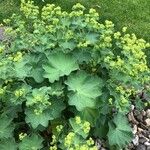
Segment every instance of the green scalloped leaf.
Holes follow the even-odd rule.
[[[12,124],[12,122],[13,118],[9,118],[6,116],[1,116],[0,119],[0,139],[8,138],[13,136],[13,132],[14,128]]]
[[[28,55],[29,63],[30,61],[29,65],[31,68],[29,76],[34,78],[34,79],[37,83],[41,83],[44,79],[43,75],[44,69],[43,71],[42,65],[44,58],[42,56],[44,55],[40,54],[41,55],[35,54],[33,54],[29,56]]]
[[[116,145],[120,148],[121,148],[126,145],[130,142],[131,142],[131,141],[133,137],[132,132],[132,128],[130,127],[128,122],[126,116],[123,115],[119,113],[114,117],[113,122],[114,123],[109,123],[109,131],[107,135],[109,140],[109,143],[111,146]]]
[[[47,55],[48,61],[46,65],[43,65],[43,69],[45,70],[44,77],[49,79],[49,81],[53,83],[54,81],[59,80],[59,78],[65,75],[69,75],[72,71],[77,70],[79,67],[76,61],[77,60],[70,55],[66,54],[65,54],[61,52],[57,52],[57,53],[50,54],[48,57]]]
[[[41,148],[43,148],[42,142],[43,142],[42,136],[41,138],[39,135],[33,134],[34,135],[24,137],[21,143],[19,143],[19,150],[41,150]]]
[[[6,139],[8,140],[4,140],[0,141],[0,150],[17,150],[18,145],[16,143],[14,139]]]
[[[52,100],[51,103],[52,104],[49,109],[46,110],[42,113],[38,115],[35,114],[33,108],[30,108],[26,109],[25,113],[26,115],[26,119],[25,117],[26,122],[31,124],[31,125],[34,129],[38,127],[40,125],[45,126],[43,127],[47,127],[50,120],[53,120],[60,117],[61,115],[62,110],[66,109],[65,108],[65,107],[64,103],[60,100]]]
[[[27,57],[23,58],[21,58],[23,59],[17,62],[14,62],[14,68],[16,76],[16,77],[20,78],[24,78],[27,77],[31,69],[31,67],[27,65],[28,61],[26,58]]]
[[[88,107],[90,108],[94,108],[96,104],[96,99],[102,94],[101,90],[103,83],[102,85],[102,80],[96,76],[92,76],[82,71],[80,71],[74,74],[71,74],[68,78],[68,79],[65,83],[67,86],[68,84],[68,89],[70,92],[68,96],[69,96],[69,105],[73,105],[78,109],[76,110],[81,111]]]

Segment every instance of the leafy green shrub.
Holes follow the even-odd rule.
[[[0,46],[0,127],[0,149],[7,150],[15,150],[18,148],[21,150],[29,150],[47,149],[54,150],[58,149],[81,150],[95,150],[97,149],[94,143],[94,138],[104,138],[108,143],[109,149],[119,149],[126,146],[132,140],[132,131],[125,114],[129,111],[133,97],[135,101],[140,97],[136,96],[139,91],[148,89],[146,85],[149,81],[149,69],[146,64],[146,56],[142,50],[150,45],[143,40],[138,38],[134,35],[125,34],[126,30],[125,26],[121,32],[115,32],[114,25],[111,21],[106,20],[104,24],[98,23],[99,15],[94,9],[90,9],[88,14],[84,13],[84,6],[77,4],[72,7],[72,13],[62,12],[60,7],[50,4],[46,4],[41,10],[30,1],[26,2],[22,0],[20,16],[13,14],[11,18],[4,20],[5,30],[5,40],[1,41]]]

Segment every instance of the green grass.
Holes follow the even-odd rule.
[[[148,42],[150,42],[150,0],[45,0],[45,2],[42,2],[42,0],[33,0],[35,1],[37,5],[42,6],[46,4],[47,3],[54,3],[57,5],[61,6],[63,10],[71,11],[71,6],[78,2],[79,2],[84,5],[87,9],[87,10],[92,7],[96,9],[99,12],[100,16],[100,21],[103,22],[107,19],[108,20],[112,20],[116,26],[116,30],[121,30],[122,27],[127,26],[128,28],[128,32],[130,33],[134,33],[136,34],[138,38],[142,38],[146,40]],[[7,18],[13,14],[11,13],[18,13],[19,11],[20,0],[0,0],[0,22],[5,18]],[[145,51],[147,55],[148,64],[150,67],[150,59],[149,61],[150,55],[150,49],[149,49]]]
[[[150,0],[45,0],[45,2],[54,3],[57,5],[61,6],[64,10],[66,10],[70,11],[73,4],[77,2],[79,2],[83,4],[87,9],[91,7],[93,7],[100,13],[102,22],[107,19],[112,20],[115,24],[117,29],[120,30],[123,26],[127,26],[128,28],[128,32],[132,33],[136,33],[136,34],[139,38],[143,38],[147,40],[148,41],[150,41]],[[10,16],[13,12],[18,12],[19,10],[19,0],[0,0],[0,20],[1,22],[3,18],[6,18]],[[34,0],[37,4],[41,5],[45,4],[40,0]]]

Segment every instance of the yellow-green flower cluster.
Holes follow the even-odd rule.
[[[109,43],[113,40],[112,39],[111,36],[107,36],[105,37],[104,38],[104,42]]]
[[[134,87],[127,87],[120,85],[116,87],[116,91],[122,95],[126,97],[132,96],[131,95],[131,94],[135,94],[136,93],[136,89],[135,91]]]
[[[119,32],[115,32],[114,35],[114,39],[119,39],[121,35],[121,33]]]
[[[48,20],[51,15],[52,12],[55,6],[54,4],[48,4],[42,8],[42,12],[41,16],[43,20]]]
[[[64,144],[66,148],[67,146],[67,149],[72,150],[97,150],[99,149],[95,146],[94,145],[94,140],[91,138],[90,138],[87,140],[80,142],[82,143],[77,144],[75,140],[74,142],[75,133],[74,132],[70,132],[65,138]]]
[[[15,93],[14,93],[17,98],[22,97],[25,93],[25,89],[21,88],[23,89],[16,90]]]
[[[40,102],[45,104],[46,103],[50,105],[52,104],[49,102],[47,102],[48,96],[44,96],[39,94],[38,96],[38,94],[32,98],[35,100],[32,102],[37,103],[39,103]]]
[[[28,106],[32,106],[30,107],[34,106],[34,113],[37,115],[41,114],[41,113],[51,105],[51,102],[49,100],[49,95],[48,95],[46,90],[48,89],[42,88],[40,89],[35,89],[33,90],[31,95],[29,96],[27,96],[27,100],[26,105]]]
[[[116,89],[117,91],[124,95],[125,93],[125,92],[124,88],[120,85],[121,86],[117,86]]]
[[[90,123],[86,121],[83,123],[83,130],[85,133],[89,133],[90,129]]]
[[[55,29],[54,25],[49,24],[51,25],[46,25],[45,28],[47,29],[47,33],[50,32],[51,33],[55,33],[56,31],[56,27]]]
[[[13,61],[16,62],[20,61],[23,57],[23,56],[21,52],[17,52],[13,57]]]
[[[123,65],[124,67],[124,63],[125,64],[123,59],[120,58],[120,56],[117,56],[116,62],[115,60],[111,60],[113,59],[109,56],[108,56],[104,58],[104,62],[109,64],[112,69],[115,68],[120,69],[121,71],[122,67]]]
[[[108,30],[107,30],[101,35],[100,39],[99,43],[100,41],[99,45],[99,48],[111,48],[112,46],[112,38],[111,33],[112,35],[112,29]]]
[[[89,146],[94,145],[94,140],[90,137],[86,142]]]
[[[57,135],[57,138],[54,134],[52,137],[52,142],[50,142],[50,149],[52,150],[56,148],[57,148],[57,142],[60,142],[61,144],[61,148],[63,147],[64,149],[75,150],[97,150],[97,147],[94,145],[95,143],[93,139],[91,137],[87,139],[85,135],[85,137],[83,137],[77,132],[81,132],[78,130],[82,130],[86,133],[89,133],[90,127],[90,123],[86,121],[80,120],[82,119],[78,116],[77,115],[74,119],[75,123],[77,124],[79,128],[74,129],[67,133],[68,134],[64,136],[60,136],[60,134]],[[62,125],[58,125],[57,127],[56,125],[56,129],[59,134],[62,131],[63,127]],[[83,139],[80,141],[79,141],[75,139],[79,139],[77,138],[79,137]],[[62,133],[61,135],[63,135]]]
[[[58,133],[62,131],[63,127],[62,125],[58,125],[57,127],[56,125],[56,129]]]
[[[4,45],[1,46],[0,44],[0,53],[2,53],[4,51],[5,47]]]
[[[97,19],[99,18],[99,14],[97,13],[95,9],[91,8],[89,11],[90,16],[94,18],[98,18]]]
[[[3,22],[6,24],[8,24],[12,21],[9,19],[4,19]]]
[[[55,7],[55,5],[53,4],[48,4],[42,8],[42,11],[41,16],[43,20],[52,21],[53,21],[53,24],[57,24],[59,21],[58,17],[62,15],[61,7],[57,6],[59,7]]]
[[[114,27],[114,23],[113,25],[112,21],[106,20],[105,23],[105,27],[108,28],[113,28]]]
[[[21,0],[21,5],[20,9],[24,14],[26,18],[29,18],[34,19],[38,18],[39,12],[39,7],[34,5],[33,3],[35,3],[33,1],[29,0],[26,2],[25,0]]]
[[[81,124],[81,119],[78,115],[77,117],[76,115],[75,120],[77,124]]]
[[[5,89],[4,88],[0,88],[0,95],[3,95],[5,93]]]
[[[81,146],[77,145],[76,144],[75,148],[71,148],[70,150],[97,150],[99,149],[95,146],[90,146],[87,144],[82,144],[84,145],[79,145]]]
[[[37,115],[39,115],[43,113],[43,111],[40,107],[40,109],[34,109],[34,113]]]
[[[19,136],[19,140],[24,140],[22,139],[28,135],[25,133],[20,133]]]
[[[4,33],[6,36],[10,36],[14,38],[15,36],[16,38],[16,31],[11,27],[6,27],[4,31]]]
[[[72,30],[68,30],[65,34],[65,39],[68,40],[72,38],[73,38],[74,34]]]
[[[51,146],[50,146],[49,150],[57,150],[57,146],[55,145]]]
[[[111,106],[113,103],[113,99],[111,98],[109,98],[108,101]]]
[[[122,29],[123,30],[121,31],[125,33],[127,31],[127,27],[123,27]]]
[[[75,17],[83,16],[83,11],[81,10],[77,10],[79,11],[73,11],[69,13],[69,16],[70,18]]]
[[[12,54],[8,55],[8,60],[15,62],[17,62],[21,61],[23,57],[23,53],[21,52],[17,52],[16,54]]]
[[[52,142],[49,144],[54,145],[57,141],[56,136],[54,135],[52,135]]]
[[[87,121],[82,121],[80,117],[78,116],[76,116],[75,119],[76,124],[80,125],[80,128],[82,128],[85,134],[86,132],[86,134],[89,133],[90,129],[90,123]]]
[[[85,7],[79,3],[75,4],[72,8],[72,10],[85,10]]]
[[[85,14],[85,21],[87,24],[88,28],[90,28],[95,31],[99,31],[97,30],[105,28],[104,25],[99,23],[96,18],[91,17],[90,14]]]
[[[56,146],[57,140],[57,139],[55,135],[52,135],[52,141],[50,143],[51,146],[50,146],[49,150],[57,150],[57,144]]]
[[[116,58],[108,55],[104,58],[104,62],[107,63],[110,68],[111,69],[113,70],[114,68],[123,73],[127,75],[135,78],[143,82],[147,79],[140,77],[141,73],[148,72],[149,70],[149,69],[146,63],[146,56],[144,52],[143,53],[143,49],[147,48],[150,45],[147,43],[142,39],[136,39],[138,38],[134,35],[136,34],[129,35],[131,34],[125,34],[122,37],[120,32],[116,32],[115,34],[114,32],[114,39],[116,40],[116,44],[120,50],[121,56],[122,57],[118,56]],[[107,43],[107,41],[111,43],[112,43],[111,40],[106,38],[105,42],[103,43]],[[123,28],[123,32],[125,32],[127,28]],[[103,39],[105,39],[105,35],[104,34]],[[103,47],[107,44],[102,45]]]
[[[84,42],[79,42],[77,46],[79,48],[84,48],[88,47],[88,46],[90,43],[90,41],[86,41]]]
[[[6,81],[5,79],[5,84],[12,83],[14,81],[11,79],[7,79]]]
[[[124,106],[125,105],[129,102],[127,98],[126,98],[122,95],[121,94],[120,105]]]
[[[73,137],[74,139],[75,133],[73,132],[69,132],[71,133],[67,133],[69,134],[65,137],[64,144],[66,147],[70,147],[73,142]]]

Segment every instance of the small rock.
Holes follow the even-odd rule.
[[[137,132],[137,125],[134,125],[133,128],[133,134],[136,134]]]
[[[150,134],[149,131],[145,130],[144,129],[142,133],[144,137],[149,137]]]
[[[99,149],[101,149],[102,145],[102,143],[100,139],[97,139],[96,142],[96,147]]]
[[[135,146],[139,145],[139,138],[137,134],[134,139],[132,141]]]
[[[136,150],[146,150],[146,146],[141,144],[137,146]]]
[[[147,142],[147,139],[143,137],[139,139],[139,143],[143,144],[143,143]]]
[[[132,117],[130,113],[128,115],[128,119],[131,123],[132,120]]]
[[[136,110],[134,110],[134,115],[136,116],[140,115],[140,111]]]
[[[107,150],[105,148],[101,148],[101,150]]]
[[[147,117],[150,118],[150,110],[149,108],[146,112]]]
[[[134,110],[135,106],[133,105],[131,105],[131,110]]]
[[[150,150],[150,146],[147,146],[147,150]]]
[[[150,143],[149,142],[145,142],[144,145],[149,146],[150,146]]]
[[[145,136],[142,134],[137,135],[140,137],[138,138],[143,138]],[[144,130],[143,129],[143,131],[144,131]]]
[[[133,123],[134,124],[139,124],[139,123],[135,118],[133,112],[130,112],[128,115],[128,117],[129,121]]]
[[[128,147],[126,148],[130,150],[134,148],[134,145],[131,143],[129,143]]]
[[[145,116],[148,114],[143,110],[142,111],[142,115]]]
[[[138,131],[139,133],[143,132],[143,129],[138,127]]]
[[[141,122],[143,122],[143,116],[144,115],[140,114],[136,116],[137,120]]]
[[[146,125],[149,126],[150,126],[150,118],[147,118],[145,121]]]

